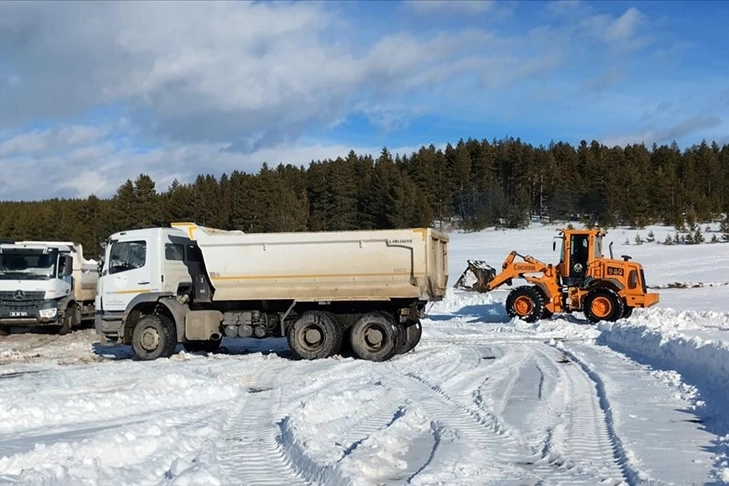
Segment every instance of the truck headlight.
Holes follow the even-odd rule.
[[[58,310],[58,309],[54,307],[55,308],[43,309],[39,310],[39,316],[42,318],[52,318],[56,317]]]

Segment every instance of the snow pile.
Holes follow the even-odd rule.
[[[602,332],[597,342],[658,368],[678,371],[686,381],[702,389],[702,397],[722,401],[729,396],[726,387],[726,379],[729,373],[729,315],[715,312],[678,311],[659,307],[646,310],[627,320],[621,320],[614,323],[600,323],[597,328]]]

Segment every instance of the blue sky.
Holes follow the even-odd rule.
[[[126,180],[148,173],[164,191],[172,180],[191,181],[200,173],[221,174],[237,170],[256,172],[263,162],[307,165],[311,160],[345,155],[349,150],[377,153],[385,145],[392,151],[409,153],[422,145],[456,143],[460,138],[495,139],[510,136],[537,145],[558,141],[597,140],[609,145],[678,143],[683,148],[706,139],[729,143],[729,62],[726,30],[729,2],[572,2],[445,2],[430,0],[422,2],[126,2],[0,3],[0,200],[29,200],[53,197],[109,197]]]

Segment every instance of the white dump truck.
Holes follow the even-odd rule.
[[[0,335],[7,335],[13,326],[53,326],[61,335],[70,332],[74,326],[84,321],[93,321],[95,316],[95,302],[97,283],[99,277],[97,264],[84,259],[82,245],[73,242],[31,241],[11,242],[7,241],[0,244]]]
[[[381,361],[414,348],[421,338],[421,322],[427,302],[441,300],[446,291],[448,275],[447,235],[429,228],[423,229],[252,234],[208,228],[189,223],[172,223],[170,228],[152,228],[119,232],[109,238],[98,287],[96,328],[103,345],[130,344],[138,360],[172,356],[179,342],[189,351],[215,351],[224,337],[286,337],[292,352],[304,359],[324,358],[338,353],[344,341],[359,358]]]

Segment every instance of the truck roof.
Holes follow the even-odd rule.
[[[81,244],[71,242],[37,241],[19,241],[17,242],[0,244],[0,249],[13,249],[24,248],[42,250],[53,248],[64,252],[68,252],[72,253],[77,251],[81,251]]]

